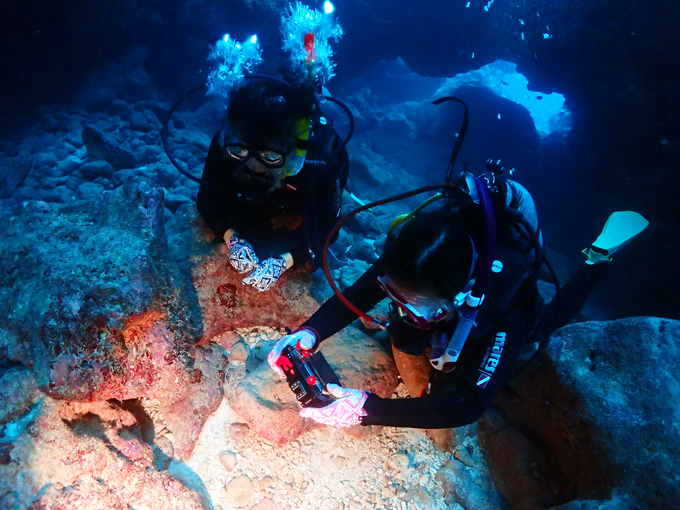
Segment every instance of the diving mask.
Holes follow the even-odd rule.
[[[447,319],[457,308],[456,300],[439,299],[419,294],[405,289],[395,284],[389,277],[386,276],[377,278],[378,284],[388,297],[393,300],[397,307],[408,316],[415,325],[422,329],[428,329],[430,322],[438,322]]]
[[[291,152],[285,153],[279,150],[269,149],[257,150],[248,148],[247,146],[239,144],[231,144],[226,146],[226,152],[231,158],[240,162],[244,162],[253,157],[255,158],[266,167],[272,169],[276,169],[284,167],[286,163],[286,157]]]

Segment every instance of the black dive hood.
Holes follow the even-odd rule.
[[[191,90],[174,103],[170,109],[162,128],[162,139],[165,152],[171,162],[179,172],[191,180],[200,184],[214,184],[197,177],[182,168],[172,155],[169,147],[167,138],[168,132],[168,126],[174,112],[183,101],[195,93],[205,88],[205,83]],[[343,102],[328,95],[317,94],[315,99],[317,108],[321,109],[318,100],[322,98],[338,105],[346,112],[349,123],[349,130],[347,135],[331,154],[331,158],[335,156],[342,150],[343,150],[353,135],[355,124],[354,117],[350,109]],[[289,86],[293,86],[291,82],[280,78],[266,75],[254,74],[244,76],[245,79],[258,79],[271,80],[283,83]],[[340,136],[336,134],[339,140]]]

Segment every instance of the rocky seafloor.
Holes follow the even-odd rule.
[[[143,69],[143,52],[135,52],[85,84],[76,104],[40,108],[0,142],[0,221],[4,232],[0,248],[0,509],[147,509],[238,508],[259,509],[571,509],[671,508],[680,494],[677,467],[680,439],[678,432],[678,322],[652,316],[568,325],[554,334],[544,355],[521,375],[477,423],[432,440],[424,431],[371,426],[336,431],[300,418],[290,390],[269,369],[265,358],[275,341],[310,315],[331,292],[323,277],[296,269],[286,272],[275,289],[264,295],[242,284],[195,210],[196,184],[178,173],[164,155],[159,132],[171,103],[156,92]],[[324,344],[324,353],[347,386],[366,388],[385,397],[406,398],[382,334],[356,323]],[[409,204],[367,212],[346,226],[332,250],[343,263],[332,271],[342,287],[348,285],[378,256],[391,218]],[[359,134],[351,147],[354,192],[369,199],[418,186],[427,181],[373,152],[369,131]],[[213,131],[219,127],[221,109],[207,101],[193,110],[179,109],[171,120],[169,142],[175,157],[195,174],[200,172]],[[346,210],[356,206],[347,198]]]

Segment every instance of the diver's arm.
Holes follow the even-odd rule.
[[[398,427],[421,428],[449,428],[467,425],[476,421],[481,415],[484,409],[469,391],[455,391],[424,397],[401,399],[382,398],[370,392],[363,408],[367,415],[361,418],[361,425],[376,425]]]
[[[344,328],[359,317],[345,305],[334,295],[321,306],[299,329],[308,328],[316,332],[318,336],[318,340],[322,341]],[[360,310],[365,311],[369,310],[386,297],[377,283],[376,278],[384,274],[384,261],[382,256],[351,286],[344,291],[343,295],[355,306]]]
[[[505,206],[510,209],[519,212],[535,233],[540,244],[542,247],[543,241],[542,233],[540,229],[538,217],[534,201],[528,190],[520,184],[511,180],[506,181]],[[524,225],[515,224],[513,228],[518,234],[526,239],[530,242],[531,234],[527,233],[526,229]]]
[[[532,227],[538,232],[539,224],[534,200],[528,190],[520,184],[509,179],[506,184],[507,185],[506,198],[506,205],[520,212]]]
[[[518,310],[505,321],[505,327],[485,339],[480,339],[465,348],[455,372],[448,377],[452,378],[446,389],[428,396],[408,399],[384,399],[370,393],[363,407],[367,414],[362,419],[362,425],[376,425],[418,428],[447,428],[463,426],[476,421],[513,374],[521,350],[528,333],[526,329],[526,315],[523,310]]]

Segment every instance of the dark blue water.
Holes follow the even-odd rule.
[[[502,158],[535,198],[548,245],[558,253],[567,267],[579,264],[579,251],[593,241],[612,210],[636,210],[652,222],[639,241],[622,253],[593,299],[592,318],[612,318],[633,315],[655,315],[680,318],[677,293],[680,280],[678,244],[679,223],[680,95],[676,94],[680,75],[680,8],[675,0],[631,1],[419,1],[337,1],[337,16],[346,33],[335,47],[336,76],[326,84],[333,94],[349,103],[357,115],[357,132],[350,153],[364,143],[388,162],[429,182],[441,181],[462,114],[450,103],[415,115],[413,104],[425,104],[448,78],[482,69],[500,59],[513,65],[528,80],[527,95],[563,94],[572,121],[569,131],[541,136],[527,107],[492,90],[490,81],[456,89],[470,107],[470,129],[458,161],[479,172],[487,158]],[[204,82],[209,66],[206,59],[211,45],[227,31],[241,40],[257,32],[265,60],[258,72],[274,74],[289,62],[281,49],[279,25],[285,2],[72,1],[5,1],[0,18],[0,103],[4,199],[68,201],[81,183],[67,185],[73,165],[64,163],[78,146],[78,126],[89,122],[121,133],[120,144],[143,155],[140,164],[160,164],[160,174],[174,172],[160,149],[158,122],[164,121],[164,110],[189,89]],[[205,138],[187,134],[195,143],[181,143],[185,119],[174,122],[177,157],[198,173],[207,148]],[[211,138],[219,125],[219,111],[194,96],[184,104],[192,126]],[[142,138],[128,135],[130,111],[154,111]],[[191,184],[168,176],[167,189],[176,196],[192,197]],[[76,198],[84,198],[100,189],[85,187]],[[106,190],[120,183],[120,177],[99,185]]]

